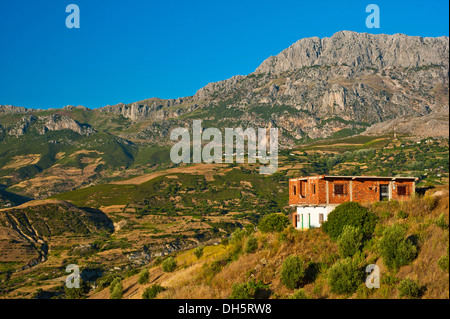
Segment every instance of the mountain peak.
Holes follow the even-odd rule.
[[[448,37],[426,38],[401,34],[390,35],[386,34],[359,33],[351,31],[339,31],[329,38],[310,37],[301,39],[277,55],[269,57],[256,69],[256,73],[279,73],[285,71],[318,65],[322,66],[335,64],[356,67],[374,67],[379,69],[389,67],[417,67],[436,64],[442,64],[442,61],[447,61],[445,65],[448,69],[449,47]]]

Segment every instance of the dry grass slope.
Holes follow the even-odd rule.
[[[449,232],[448,228],[449,214],[449,196],[448,187],[435,189],[424,197],[418,197],[406,202],[386,202],[368,206],[380,218],[374,236],[363,248],[364,264],[375,263],[380,267],[381,277],[381,288],[368,290],[362,282],[354,294],[343,296],[331,292],[327,282],[327,271],[339,258],[337,245],[320,229],[298,232],[291,227],[278,234],[263,234],[258,231],[254,234],[258,238],[259,246],[255,253],[245,253],[236,249],[238,245],[234,244],[206,246],[204,255],[198,259],[194,255],[194,250],[185,251],[176,256],[178,267],[173,273],[164,273],[161,266],[150,266],[150,283],[140,286],[137,282],[138,275],[124,279],[124,298],[140,298],[145,288],[157,283],[168,289],[158,294],[157,298],[197,299],[210,298],[226,299],[230,297],[232,284],[246,282],[253,278],[269,285],[271,293],[270,298],[289,298],[295,291],[285,287],[280,280],[281,263],[289,256],[296,255],[313,265],[309,270],[307,279],[302,288],[310,298],[398,298],[398,282],[406,278],[414,279],[425,289],[422,298],[449,298],[449,274],[438,266],[438,260],[444,255],[449,244]],[[376,246],[384,229],[395,224],[404,224],[408,230],[408,236],[412,235],[416,240],[419,250],[418,256],[411,264],[402,267],[396,272],[386,268]],[[90,298],[109,298],[108,289],[91,293]],[[442,227],[436,222],[443,213],[447,227]],[[398,217],[404,213],[408,214],[406,218]],[[244,247],[246,236],[241,245]]]

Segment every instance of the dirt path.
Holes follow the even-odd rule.
[[[15,209],[21,209],[23,208],[37,206],[47,204],[67,204],[67,202],[61,200],[53,199],[45,199],[43,200],[33,200],[25,203],[18,206],[11,207],[7,208],[0,209],[0,212]]]

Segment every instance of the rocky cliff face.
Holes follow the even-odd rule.
[[[27,133],[31,128],[35,128],[40,135],[44,134],[48,131],[55,131],[62,130],[66,129],[71,130],[81,135],[90,135],[96,132],[92,127],[87,125],[78,123],[78,122],[67,116],[62,116],[58,114],[53,114],[46,116],[37,116],[31,115],[23,117],[20,121],[9,130],[8,134],[18,137],[23,135]]]
[[[28,113],[33,112],[33,110],[22,107],[18,107],[9,105],[0,105],[0,115],[3,114],[11,114],[24,113]]]
[[[89,126],[81,124],[67,116],[62,116],[58,114],[54,114],[38,118],[44,122],[42,127],[39,131],[41,135],[48,131],[55,131],[62,130],[66,129],[71,130],[81,135],[90,135],[96,132],[95,130]]]
[[[348,31],[341,31],[328,38],[320,39],[316,37],[301,39],[278,55],[270,57],[257,68],[256,72],[261,73],[271,72],[276,73],[305,67],[331,65],[347,65],[354,68],[374,67],[380,69],[393,67],[406,68],[411,68],[436,64],[437,65],[444,64],[448,70],[449,46],[447,37],[441,37],[437,38],[410,36],[402,34],[389,35],[383,34],[377,35],[365,33],[359,33]]]
[[[13,135],[17,137],[25,134],[33,123],[35,123],[37,119],[34,115],[29,115],[31,116],[25,116],[9,131],[9,135]]]
[[[130,119],[133,121],[138,121],[150,118],[156,121],[161,121],[170,118],[174,118],[186,113],[193,111],[198,105],[192,103],[192,97],[174,99],[164,100],[156,98],[149,99],[133,103],[127,105],[122,103],[112,106],[107,106],[99,109],[100,112],[121,115],[125,118]]]

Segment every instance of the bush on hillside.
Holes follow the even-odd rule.
[[[168,257],[162,264],[163,271],[166,272],[173,272],[177,266],[177,264],[176,260],[172,257]]]
[[[363,235],[359,228],[349,225],[345,225],[342,232],[337,241],[339,249],[339,254],[344,258],[351,257],[357,253],[361,249],[362,243]]]
[[[110,294],[110,299],[122,299],[123,295],[123,286],[121,281],[119,281],[113,286],[112,290]]]
[[[255,229],[255,226],[252,224],[248,224],[244,227],[245,235],[249,236],[254,233]]]
[[[258,229],[262,232],[264,233],[271,232],[279,232],[283,231],[285,227],[289,226],[289,218],[284,215],[280,213],[274,213],[266,215],[262,218],[258,225]]]
[[[198,259],[202,257],[204,252],[204,246],[200,246],[198,247],[194,250],[194,254],[197,258]]]
[[[145,269],[141,271],[139,275],[138,282],[140,285],[147,284],[149,280],[149,273],[147,269]]]
[[[397,214],[397,219],[404,219],[408,218],[408,214],[407,213],[403,211],[399,211]]]
[[[230,239],[230,243],[234,245],[236,244],[240,244],[242,240],[245,235],[245,231],[239,228],[238,228],[231,234]]]
[[[417,299],[421,297],[422,293],[422,290],[418,284],[414,281],[410,279],[405,279],[400,282],[400,283],[398,287],[399,293],[399,295],[401,298],[405,297],[413,299]]]
[[[346,259],[339,261],[332,266],[328,271],[328,284],[330,285],[331,291],[340,294],[349,294],[354,293],[357,289],[359,284],[363,283],[364,276],[364,272],[358,267],[357,263],[350,258],[346,258]]]
[[[236,283],[232,285],[232,291],[230,299],[262,299],[270,297],[270,291],[269,286],[264,284],[261,280],[256,283],[253,278],[251,281],[244,283]]]
[[[251,235],[248,239],[246,244],[245,251],[247,253],[254,253],[258,248],[258,240],[255,236]]]
[[[306,293],[303,289],[300,289],[296,291],[295,290],[294,294],[289,297],[289,299],[309,299]]]
[[[322,224],[323,231],[329,235],[332,239],[336,240],[343,231],[344,226],[349,225],[359,228],[365,238],[370,237],[373,233],[378,219],[376,215],[371,212],[365,207],[356,202],[346,202],[338,206],[328,215],[327,220]]]
[[[386,266],[390,269],[397,269],[412,262],[416,258],[417,252],[417,247],[413,244],[411,240],[406,238],[406,230],[400,225],[395,225],[384,230],[383,235],[379,242],[380,253]]]
[[[159,293],[164,291],[166,290],[164,287],[157,284],[155,284],[150,287],[147,287],[143,293],[142,296],[143,299],[154,299]]]
[[[304,282],[306,274],[306,268],[305,264],[300,257],[296,256],[288,256],[284,261],[282,265],[281,274],[281,281],[287,288],[292,289],[296,289]]]
[[[117,284],[121,283],[121,278],[117,277],[115,277],[112,281],[109,286],[109,292],[112,293],[114,288]]]
[[[435,224],[439,227],[443,229],[447,229],[449,226],[446,221],[445,218],[445,214],[440,214],[440,216],[435,220]]]
[[[447,253],[442,256],[441,257],[437,262],[439,267],[443,270],[448,272],[449,270],[449,247],[447,246],[446,252]]]
[[[91,287],[89,283],[81,279],[80,280],[80,284],[79,288],[69,288],[65,285],[64,284],[65,295],[66,299],[80,299],[85,298],[91,289]]]

